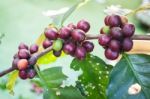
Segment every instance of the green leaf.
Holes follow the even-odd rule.
[[[6,85],[7,81],[6,80],[1,78],[0,81],[0,89],[5,90],[6,89]]]
[[[53,52],[51,51],[49,52],[43,56],[38,59],[37,63],[38,65],[45,64],[49,64],[54,62],[58,59],[53,55]]]
[[[13,71],[9,78],[7,83],[6,87],[9,91],[10,94],[14,95],[14,93],[13,89],[15,85],[16,81],[18,77],[18,71],[14,71],[14,73]]]
[[[78,80],[79,80],[78,82],[82,84],[85,93],[87,97],[87,99],[93,99],[94,96],[94,99],[106,99],[106,92],[105,94],[106,87],[108,83],[109,77],[108,79],[108,75],[110,71],[112,68],[112,66],[108,65],[102,60],[96,56],[92,55],[88,55],[85,60],[81,61],[77,60],[78,59],[74,59],[71,64],[71,68],[75,69],[73,70],[77,70],[81,69],[83,72],[84,73],[80,76],[79,76]]]
[[[66,79],[68,77],[66,76],[62,73],[62,68],[60,67],[51,67],[53,68],[46,69],[43,71],[41,73],[43,79],[47,85],[47,87],[51,88],[55,88],[59,87],[62,83],[62,81]]]
[[[43,99],[59,99],[57,96],[55,91],[50,89],[48,90],[49,89],[45,89],[43,95]]]
[[[110,74],[110,80],[107,92],[108,99],[150,99],[150,57],[149,55],[137,54],[137,55],[135,54],[131,55],[123,54],[123,56],[121,60],[119,61]],[[134,95],[129,93],[128,94],[128,89],[134,84],[139,84],[141,87],[142,88],[140,92]]]
[[[63,88],[55,89],[51,90],[53,89],[49,90],[45,90],[44,92],[43,99],[84,99],[86,98],[82,96],[79,90],[75,87],[65,87]]]

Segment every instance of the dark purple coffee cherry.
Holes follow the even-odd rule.
[[[63,51],[67,54],[74,54],[76,47],[76,45],[72,42],[67,42],[69,43],[65,43],[63,47]]]
[[[110,27],[109,26],[105,26],[101,28],[100,33],[101,34],[109,34],[110,32]]]
[[[111,38],[109,35],[103,34],[100,36],[99,36],[98,40],[100,45],[103,46],[108,46],[109,42],[110,42]]]
[[[34,44],[30,46],[30,53],[33,54],[37,52],[39,47],[38,46],[37,44]]]
[[[30,54],[28,50],[24,49],[20,49],[18,53],[18,57],[21,59],[26,59],[30,58]]]
[[[109,48],[113,51],[120,51],[121,45],[119,41],[117,40],[111,40],[109,44]]]
[[[118,58],[119,54],[119,52],[115,51],[113,51],[109,48],[105,50],[105,54],[106,58],[110,60],[114,60]]]
[[[28,46],[26,44],[22,43],[21,42],[18,48],[19,49],[27,49],[28,51]]]
[[[76,30],[73,30],[71,34],[74,41],[81,42],[85,40],[85,32],[79,29],[74,29]]]
[[[85,43],[84,41],[82,45],[86,50],[88,52],[92,52],[94,48],[94,44],[93,43],[89,41],[85,41]]]
[[[113,27],[112,29],[111,27],[110,34],[112,37],[112,38],[117,39],[119,40],[123,38],[123,34],[121,28],[119,27]]]
[[[71,28],[73,31],[73,29],[77,29],[76,25],[75,25],[72,23],[68,24],[67,27]]]
[[[85,33],[89,31],[90,27],[89,21],[88,23],[86,20],[80,20],[77,24],[77,28],[83,30]]]
[[[48,38],[50,40],[56,40],[58,36],[58,32],[56,28],[46,28],[44,32],[47,39]]]
[[[17,66],[19,59],[20,58],[15,58],[12,63],[12,67],[17,68],[19,66]]]
[[[129,37],[133,36],[134,32],[135,32],[135,28],[133,24],[126,24],[124,25],[122,31],[123,29],[123,34],[125,37]]]
[[[45,48],[45,49],[53,45],[53,42],[50,40],[46,39],[43,43],[43,48]]]
[[[116,15],[111,15],[108,20],[108,23],[110,27],[117,27],[122,25],[121,23],[121,19],[120,16]]]
[[[62,52],[61,51],[57,51],[53,50],[53,55],[57,57],[59,57],[60,56]]]
[[[30,66],[34,66],[35,65],[37,61],[37,57],[33,55],[28,61]]]
[[[59,34],[60,32],[59,37],[63,39],[68,39],[71,35],[72,29],[68,27],[62,27],[59,32]]]
[[[110,15],[106,16],[104,20],[105,24],[105,25],[109,26],[109,20],[110,16],[108,16]]]
[[[86,49],[83,47],[77,47],[75,51],[75,57],[80,60],[81,60],[85,59],[86,55]]]
[[[27,72],[27,77],[31,79],[33,79],[36,75],[36,71],[33,69],[29,69]]]
[[[27,72],[24,70],[20,70],[19,73],[19,77],[24,80],[27,79]]]
[[[131,50],[133,46],[133,42],[132,39],[128,38],[125,38],[123,41],[122,45],[122,49],[125,51],[130,51]]]

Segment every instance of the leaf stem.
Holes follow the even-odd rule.
[[[138,12],[150,9],[150,4],[145,4],[147,5],[144,5],[130,12],[125,15],[126,16],[137,13]]]
[[[79,1],[75,4],[64,14],[62,19],[61,22],[61,26],[63,26],[63,25],[66,20],[76,9],[82,6],[88,2],[88,0],[81,0]],[[80,4],[84,4],[82,5],[80,6]]]
[[[45,80],[38,67],[38,65],[35,65],[34,68],[36,71],[43,84],[44,88],[47,89],[48,87],[47,83],[45,83]]]

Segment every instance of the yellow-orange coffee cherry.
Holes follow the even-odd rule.
[[[27,69],[28,65],[28,61],[25,59],[20,59],[17,64],[19,70],[23,70]]]

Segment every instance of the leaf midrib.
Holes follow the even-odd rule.
[[[135,76],[136,80],[138,81],[140,85],[143,86],[142,82],[141,81],[138,77],[138,75],[137,75],[135,70],[134,69],[132,63],[131,65],[132,62],[127,55],[127,54],[124,53],[123,56],[126,60],[129,65],[129,69],[130,67],[132,71],[134,76]],[[142,90],[147,99],[148,99],[146,94],[143,88],[144,87],[141,87]]]

